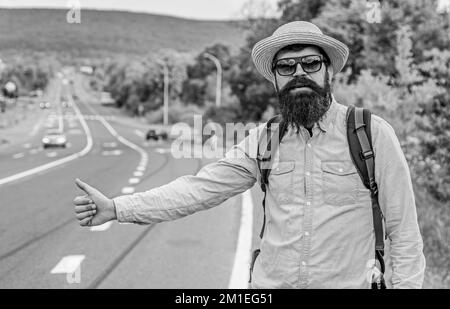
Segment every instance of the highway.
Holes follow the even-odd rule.
[[[121,224],[114,222],[95,228],[83,228],[78,225],[73,208],[73,198],[81,193],[74,184],[74,179],[79,178],[97,188],[110,197],[148,190],[187,174],[194,174],[208,161],[200,159],[175,159],[169,154],[170,142],[152,143],[144,141],[142,124],[133,125],[118,119],[112,109],[99,104],[96,96],[87,88],[82,76],[76,75],[73,85],[56,78],[51,82],[49,92],[53,99],[51,110],[42,110],[36,117],[35,131],[23,142],[0,148],[0,288],[217,288],[222,289],[245,286],[246,272],[236,266],[238,260],[245,262],[250,253],[249,247],[243,244],[244,252],[239,252],[241,240],[250,238],[252,248],[257,244],[261,217],[258,192],[251,193],[255,207],[246,206],[253,224],[244,234],[241,222],[243,211],[242,196],[233,197],[220,206],[179,220],[152,225]],[[63,128],[69,142],[66,148],[42,148],[41,141],[44,131],[50,128]],[[72,107],[61,107],[61,97],[68,97]]]

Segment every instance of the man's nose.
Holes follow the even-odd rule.
[[[294,77],[297,76],[304,76],[308,74],[302,69],[302,68],[300,64],[301,63],[297,63],[296,70],[293,75]]]

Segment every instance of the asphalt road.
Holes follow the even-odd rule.
[[[75,218],[72,201],[75,196],[81,193],[74,184],[74,179],[78,177],[111,197],[132,191],[144,191],[166,183],[182,175],[195,173],[207,162],[197,159],[175,159],[168,153],[169,143],[148,143],[144,141],[142,129],[114,120],[108,108],[101,106],[93,95],[83,86],[83,82],[78,75],[73,86],[56,79],[52,84],[52,92],[55,98],[51,110],[44,110],[36,118],[37,133],[23,143],[0,149],[0,288],[228,288],[235,261],[241,214],[241,196],[234,197],[218,207],[178,220],[155,225],[109,224],[98,230],[80,227]],[[40,140],[47,128],[62,126],[67,135],[70,147],[63,149],[43,149]],[[72,160],[50,168],[15,179],[17,175],[71,156]],[[72,107],[62,109],[59,97],[73,95],[77,96]],[[257,218],[259,205],[255,202],[255,213]],[[259,223],[257,219],[253,229],[259,230]],[[253,235],[253,243],[257,242],[256,231]]]

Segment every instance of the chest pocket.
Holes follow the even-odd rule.
[[[274,165],[269,176],[269,188],[274,197],[279,204],[285,204],[293,202],[293,188],[295,163],[293,160],[288,162],[279,162],[278,164]]]
[[[356,204],[358,189],[358,178],[359,176],[355,167],[351,161],[322,161],[321,168],[322,169],[323,191],[324,200],[325,204],[339,206]]]

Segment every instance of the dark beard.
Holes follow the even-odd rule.
[[[301,126],[306,128],[310,127],[320,120],[328,110],[331,103],[331,87],[328,78],[328,72],[326,72],[325,79],[325,87],[323,88],[318,85],[312,80],[302,77],[294,79],[287,84],[279,93],[279,99],[281,112],[284,122],[288,125],[292,125],[298,133]],[[290,90],[299,86],[308,86],[314,91],[306,93],[299,93],[291,94]]]

